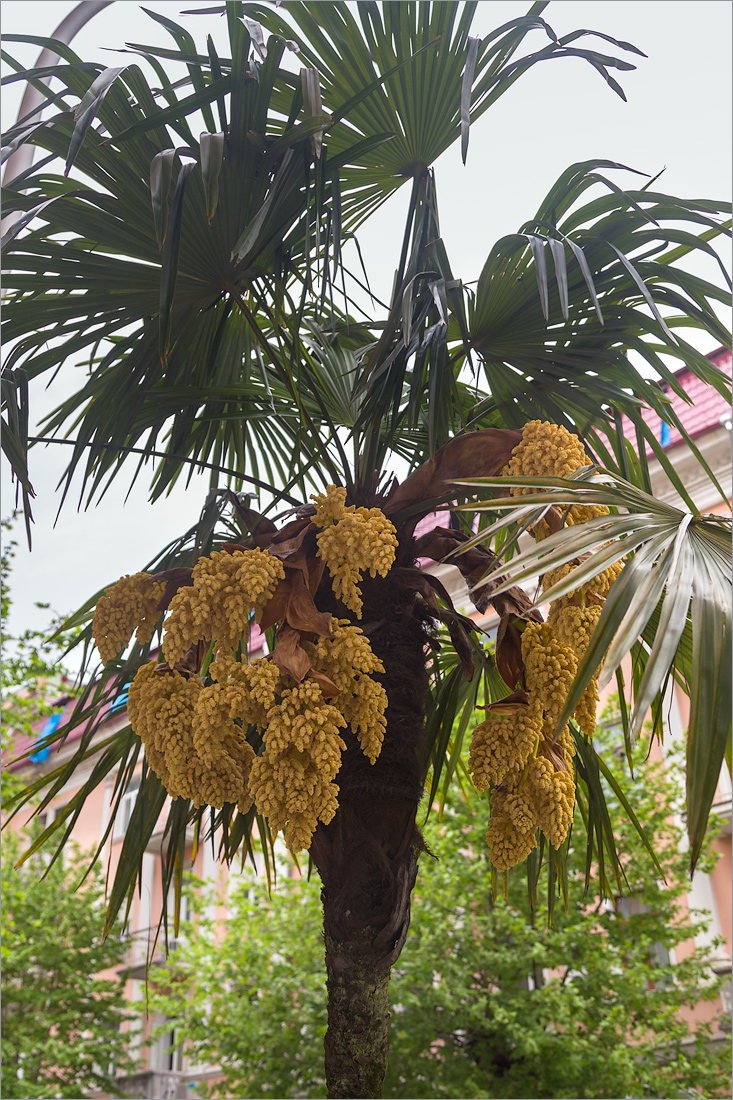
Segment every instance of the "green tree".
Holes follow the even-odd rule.
[[[579,538],[592,538],[631,563],[607,601],[593,653],[598,666],[611,630],[617,662],[632,648],[639,702],[626,739],[651,702],[659,719],[665,682],[674,673],[692,693],[687,797],[692,862],[697,858],[729,732],[730,621],[724,522],[701,517],[642,417],[645,406],[680,427],[657,379],[681,394],[670,360],[727,394],[730,383],[682,335],[689,326],[727,342],[715,308],[728,292],[685,269],[688,256],[713,258],[727,204],[667,196],[651,183],[620,189],[610,161],[575,164],[561,175],[530,220],[492,247],[475,291],[465,289],[452,272],[440,233],[433,164],[458,138],[466,158],[470,125],[536,63],[568,57],[584,59],[621,95],[613,71],[630,69],[638,48],[584,31],[558,36],[544,19],[543,1],[482,39],[470,35],[475,3],[246,4],[226,3],[227,56],[163,16],[152,16],[172,33],[171,49],[132,46],[139,63],[101,70],[59,43],[53,91],[18,64],[17,78],[43,87],[52,115],[22,119],[6,139],[42,150],[42,159],[6,188],[5,210],[17,218],[6,236],[5,450],[28,502],[32,491],[24,458],[30,441],[53,440],[72,446],[66,484],[79,471],[90,501],[121,471],[159,458],[150,482],[154,498],[192,467],[210,469],[212,492],[196,528],[172,542],[150,567],[171,590],[186,584],[195,561],[227,541],[279,555],[293,572],[277,607],[277,660],[298,680],[307,674],[303,647],[333,613],[354,622],[354,612],[338,601],[317,550],[310,491],[340,485],[350,506],[383,509],[396,528],[399,556],[388,576],[363,582],[363,623],[383,673],[389,708],[384,748],[371,766],[347,730],[336,817],[318,824],[309,852],[322,880],[330,1013],[325,1049],[330,1096],[378,1096],[387,1061],[389,973],[405,942],[421,844],[416,818],[429,766],[436,784],[451,777],[461,744],[448,745],[457,714],[463,731],[481,691],[495,701],[524,678],[516,637],[534,613],[520,589],[478,585],[503,544],[489,518],[482,545],[467,547],[471,514],[414,542],[415,524],[438,504],[474,497],[460,479],[500,475],[531,418],[558,423],[582,439],[613,480],[574,488],[615,509],[613,531],[595,521],[556,533],[546,548],[575,561]],[[359,310],[351,243],[377,207],[407,182],[412,189],[389,302]],[[417,562],[461,550],[460,564],[482,611],[491,601],[503,620],[497,664]],[[167,880],[175,875],[187,821],[220,831],[226,859],[268,822],[227,802],[212,815],[179,797],[171,816]],[[157,774],[146,768],[110,898],[110,921],[135,884],[142,853],[166,796]],[[88,378],[29,439],[29,381],[80,360],[91,363]],[[596,823],[605,820],[594,749],[578,735],[578,779],[598,863],[619,870],[613,837]],[[141,642],[121,661],[112,661],[79,701],[74,723],[96,718],[119,684],[149,660],[149,647]],[[47,840],[79,811],[85,794],[113,768],[131,776],[141,743],[127,728],[107,747],[76,805],[48,832]],[[654,502],[644,457],[647,440],[655,449],[690,513]],[[286,531],[231,493],[260,489],[262,510],[296,506]],[[440,621],[454,646],[431,659]],[[207,673],[194,646],[182,675]],[[621,428],[624,414],[633,425],[641,459]],[[389,480],[396,458],[408,469],[400,486]],[[96,724],[92,720],[75,759],[84,758]],[[99,592],[73,621],[87,625]],[[261,756],[262,737],[250,731],[246,744]],[[636,367],[633,351],[654,370],[655,380]]]
[[[614,824],[621,839],[629,892],[616,909],[584,890],[586,841],[582,820],[577,821],[569,847],[567,908],[559,899],[549,920],[547,895],[559,887],[541,871],[539,898],[533,908],[521,883],[512,880],[507,897],[494,895],[480,814],[459,795],[451,795],[440,820],[431,817],[424,834],[433,858],[425,860],[414,896],[411,937],[392,976],[390,1003],[394,1024],[384,1095],[390,1097],[583,1097],[725,1095],[731,1079],[728,1044],[709,1048],[710,1026],[690,1029],[677,1010],[718,996],[704,950],[698,949],[675,965],[669,953],[706,928],[706,915],[687,911],[681,900],[687,888],[683,833],[671,815],[682,807],[679,771],[672,756],[663,765],[647,762],[637,752],[635,782],[618,761],[612,769],[636,814],[642,817],[665,874],[666,884],[634,829],[629,829],[623,808],[610,796]],[[282,878],[270,895],[251,871],[230,891],[224,928],[211,918],[201,882],[192,882],[193,916],[165,969],[155,974],[150,1005],[173,1020],[182,1045],[197,1061],[221,1065],[223,1075],[211,1095],[253,1097],[326,1096],[319,1045],[327,1023],[321,979],[320,909],[317,882]],[[701,867],[709,872],[716,857],[708,842],[701,857]]]
[[[95,1088],[120,1095],[114,1081],[114,1073],[134,1072],[135,1064],[128,1056],[122,1026],[128,1018],[124,996],[124,977],[120,972],[127,946],[119,937],[99,938],[104,916],[104,882],[99,871],[92,870],[82,886],[78,886],[88,866],[89,854],[70,847],[49,869],[38,855],[18,868],[14,866],[22,850],[19,835],[8,833],[3,842],[2,881],[2,1073],[3,1095],[9,1098],[76,1098]]]

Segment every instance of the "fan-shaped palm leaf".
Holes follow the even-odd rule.
[[[683,484],[641,415],[642,405],[652,408],[667,422],[673,423],[713,477],[675,413],[657,379],[680,398],[686,395],[662,355],[673,356],[728,398],[731,381],[679,334],[681,326],[698,326],[726,345],[730,338],[715,309],[729,293],[678,266],[677,242],[720,263],[708,242],[716,234],[731,232],[722,220],[730,204],[688,202],[647,190],[622,191],[598,171],[623,167],[609,162],[589,162],[571,167],[550,191],[534,220],[500,241],[491,250],[468,310],[468,344],[481,364],[490,395],[476,407],[477,423],[492,415],[513,428],[532,418],[547,418],[579,431],[604,464],[622,474],[634,461],[634,445],[617,430],[614,416],[627,415],[635,425],[640,453],[650,444],[681,497],[694,509]],[[610,192],[577,205],[586,192],[601,181]],[[639,468],[640,484],[649,492],[648,474]]]

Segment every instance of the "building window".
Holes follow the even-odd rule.
[[[633,916],[641,915],[650,911],[651,907],[641,901],[640,897],[632,896],[624,896],[615,898],[614,906],[616,914],[623,919],[627,919]],[[661,943],[655,942],[650,945],[649,952],[649,958],[652,965],[660,967],[668,967],[672,962],[669,950]]]
[[[158,1016],[154,1022],[155,1031],[159,1032],[151,1048],[150,1063],[150,1068],[155,1071],[162,1072],[182,1072],[182,1055],[180,1045],[176,1045],[177,1039],[176,1032],[173,1027],[168,1028],[163,1025],[168,1023],[168,1018]]]
[[[113,837],[114,840],[122,839],[125,835],[130,821],[140,784],[139,778],[131,782],[120,801],[115,818]]]

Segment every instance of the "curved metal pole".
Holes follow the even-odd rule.
[[[82,0],[60,23],[51,37],[68,45],[80,29],[99,12],[111,4],[115,0]],[[3,184],[7,184],[31,166],[35,150],[33,144],[25,143],[12,153],[6,161],[3,176]],[[45,96],[36,88],[27,83],[16,120],[17,122],[43,103]],[[59,57],[52,49],[44,48],[39,55],[35,64],[36,68],[52,65]],[[14,220],[14,215],[8,215],[7,222]],[[44,83],[49,83],[50,78],[44,78]]]

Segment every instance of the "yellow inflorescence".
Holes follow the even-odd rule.
[[[190,782],[187,771],[190,760],[194,757],[191,726],[194,708],[203,685],[198,678],[188,678],[177,672],[158,673],[154,665],[148,664],[139,669],[130,687],[128,695],[128,712],[132,727],[143,742],[150,765],[173,796],[191,797]]]
[[[192,587],[180,589],[172,601],[166,622],[163,650],[169,664],[176,664],[190,647],[201,641],[215,640],[219,648],[226,651],[236,649],[242,637],[247,636],[251,617],[259,618],[278,582],[284,578],[284,568],[280,560],[258,549],[232,552],[215,551],[208,557],[200,558],[193,570]]]
[[[317,535],[318,554],[328,566],[335,595],[360,618],[362,606],[359,584],[363,572],[368,571],[371,576],[386,576],[393,564],[397,547],[396,528],[378,508],[345,507],[346,491],[330,485],[326,493],[313,496],[316,506],[315,524],[322,528]]]
[[[131,687],[129,710],[133,728],[143,741],[150,764],[172,796],[190,798],[197,805],[223,806],[224,802],[235,802],[243,813],[255,802],[259,812],[268,816],[273,833],[284,828],[286,844],[295,852],[309,847],[318,821],[329,823],[338,808],[338,787],[333,781],[340,768],[345,744],[338,731],[349,723],[372,764],[380,753],[386,725],[387,693],[369,674],[384,670],[360,628],[333,619],[333,634],[304,645],[317,671],[323,672],[341,689],[333,704],[326,701],[316,680],[310,677],[292,687],[269,656],[249,663],[221,650],[208,668],[212,683],[205,687],[200,678],[149,665],[140,669]],[[264,740],[264,752],[258,758],[247,739],[247,727],[257,727]]]
[[[507,805],[507,793],[496,787],[491,794],[490,803],[491,813],[487,829],[487,842],[491,861],[499,872],[503,872],[523,861],[536,845],[535,828],[531,826],[526,830],[517,827]]]
[[[470,749],[469,766],[477,790],[486,791],[491,783],[500,784],[513,769],[521,771],[532,753],[535,744],[542,731],[542,713],[535,705],[505,716],[493,714],[474,728]]]
[[[582,657],[590,641],[601,614],[601,607],[597,605],[584,606],[574,605],[558,606],[553,602],[548,617],[548,623],[560,643],[572,649],[578,659]]]
[[[539,756],[530,763],[527,783],[540,827],[554,848],[559,848],[565,839],[573,817],[575,797],[575,785],[572,770],[556,770],[553,764],[544,757]]]
[[[469,766],[476,786],[483,791],[493,784],[490,818],[487,835],[492,861],[502,871],[523,860],[535,845],[538,826],[556,849],[564,842],[573,817],[575,794],[573,763],[575,747],[569,726],[564,728],[553,744],[554,733],[578,668],[600,617],[602,603],[622,566],[614,565],[576,590],[570,591],[552,603],[546,624],[526,623],[522,632],[522,657],[529,708],[502,719],[494,715],[475,728]],[[523,427],[523,438],[502,472],[505,476],[544,476],[567,477],[590,462],[580,440],[562,427],[534,420]],[[573,715],[583,734],[593,735],[598,698],[596,679],[592,679]],[[565,523],[579,523],[609,513],[605,506],[572,507],[565,516]],[[568,563],[545,573],[543,584],[546,591],[568,575],[578,563]],[[544,520],[534,528],[536,539],[549,536],[550,527]],[[535,491],[531,487],[512,487],[509,492],[518,497]]]
[[[356,681],[351,694],[344,692],[333,701],[354,732],[365,755],[373,765],[381,751],[387,724],[385,714],[387,703],[387,696],[384,688],[368,676],[360,676]]]
[[[332,620],[332,635],[318,638],[316,644],[305,643],[305,647],[315,667],[327,675],[341,691],[331,702],[339,710],[353,730],[365,755],[374,763],[380,752],[386,728],[385,712],[388,700],[384,688],[370,677],[372,672],[384,672],[383,663],[375,655],[360,628],[349,624],[347,620]]]
[[[536,698],[541,702],[546,722],[554,724],[559,718],[577,670],[577,659],[572,649],[557,640],[549,623],[539,624],[532,622],[527,624],[522,634],[522,657],[524,662],[526,686],[531,698]]]
[[[286,573],[280,559],[258,549],[214,552],[197,560],[189,587],[180,589],[171,602],[162,643],[167,664],[140,668],[129,691],[129,714],[134,731],[142,738],[149,764],[171,795],[219,808],[233,802],[243,814],[255,802],[258,812],[267,816],[273,833],[283,829],[287,845],[295,852],[309,847],[318,822],[329,823],[338,809],[338,786],[334,783],[346,745],[339,732],[349,724],[366,757],[374,764],[381,751],[386,728],[387,692],[372,676],[385,670],[362,631],[347,620],[333,620],[329,636],[306,635],[299,640],[311,663],[311,671],[297,684],[271,656],[248,663],[241,646],[253,617],[257,621]],[[319,548],[334,577],[334,589],[355,612],[362,607],[357,585],[364,570],[385,576],[395,559],[395,528],[378,509],[346,507],[346,491],[333,488],[315,498]],[[114,656],[137,625],[139,637],[151,631],[165,585],[143,574],[124,579],[101,600],[95,616],[96,638],[103,656]],[[202,676],[191,675],[181,658],[199,642],[212,643],[213,659],[204,663]],[[254,751],[257,744],[265,746],[260,757]],[[338,586],[347,574],[353,583]]]
[[[564,427],[535,419],[524,425],[522,441],[514,448],[509,463],[502,469],[502,476],[517,476],[522,477],[549,476],[567,478],[577,470],[592,463],[581,441]],[[601,505],[573,505],[565,517],[566,524],[582,522],[594,517],[608,514],[608,508]],[[511,495],[522,496],[536,491],[530,486],[516,486],[509,489]],[[540,537],[546,537],[551,531],[544,519],[538,526],[536,533]]]
[[[159,616],[158,606],[165,590],[165,582],[153,580],[150,574],[142,572],[122,577],[115,585],[107,589],[105,595],[97,602],[92,623],[92,633],[103,663],[113,660],[127,647],[134,630],[138,641],[144,644],[150,642]]]
[[[611,587],[620,574],[623,567],[623,563],[619,561],[610,566],[595,577],[585,586],[585,590],[592,595],[603,598],[607,596]]]
[[[265,752],[254,761],[249,781],[249,789],[259,812],[266,815],[274,832],[284,828],[286,844],[294,851],[309,847],[313,833],[319,820],[327,824],[333,817],[337,808],[338,787],[332,782],[339,769],[345,744],[338,732],[347,722],[336,708],[325,701],[318,685],[312,680],[307,680],[284,692],[280,703],[268,711],[265,735]]]
[[[346,512],[346,489],[330,485],[326,493],[312,494],[311,499],[314,503],[315,510],[314,523],[320,527],[325,527],[342,519]]]

